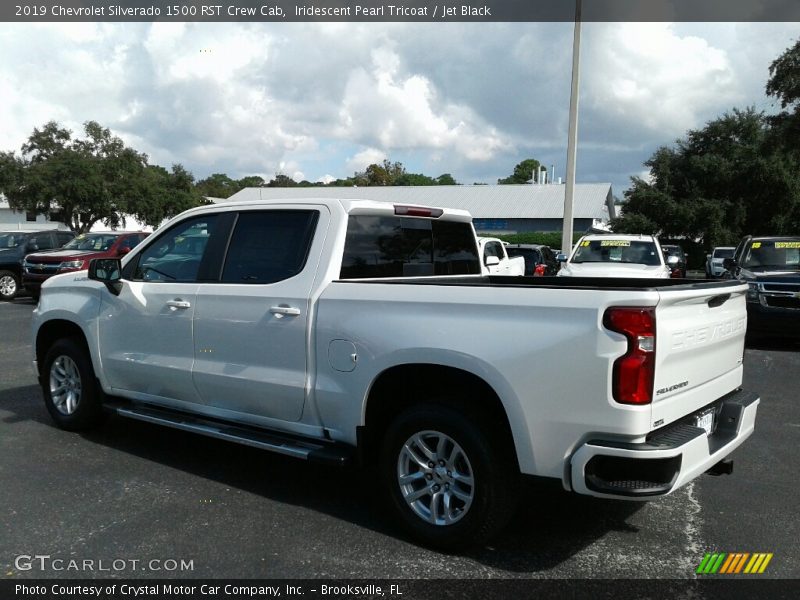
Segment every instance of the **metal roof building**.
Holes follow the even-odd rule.
[[[513,233],[535,231],[561,231],[566,186],[557,184],[532,185],[491,185],[338,187],[246,188],[230,197],[230,201],[237,200],[320,198],[364,199],[402,204],[417,204],[467,210],[472,214],[478,233]],[[575,185],[574,213],[574,232],[582,232],[593,228],[602,228],[615,214],[614,201],[610,182]]]

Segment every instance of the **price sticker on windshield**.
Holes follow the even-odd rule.
[[[775,242],[775,248],[782,249],[795,249],[800,248],[800,241],[787,241],[785,242]]]
[[[603,247],[626,247],[630,246],[630,241],[626,240],[603,240],[600,245]]]
[[[752,249],[757,249],[761,247],[761,242],[753,242],[752,247]]]

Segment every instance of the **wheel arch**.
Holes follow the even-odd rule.
[[[65,338],[73,338],[78,340],[86,349],[91,360],[91,352],[89,352],[89,348],[87,335],[79,325],[72,321],[64,319],[53,319],[45,322],[40,326],[36,333],[35,352],[38,368],[40,369],[48,350],[53,344],[57,340]]]
[[[494,388],[483,378],[461,368],[441,364],[421,363],[405,363],[386,368],[374,380],[367,395],[359,438],[360,454],[367,463],[373,445],[380,442],[381,436],[393,418],[414,405],[425,403],[441,404],[464,410],[471,418],[479,419],[494,430],[508,446],[519,470],[521,459],[518,450],[529,446],[529,437],[523,420],[509,417],[509,411]]]

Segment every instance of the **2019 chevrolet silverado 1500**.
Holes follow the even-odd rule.
[[[716,468],[752,433],[759,399],[741,388],[746,285],[737,282],[484,276],[471,219],[466,212],[365,201],[312,199],[229,203],[193,209],[172,220],[122,258],[93,259],[88,272],[57,275],[45,282],[32,324],[34,362],[49,413],[59,426],[76,431],[97,424],[103,411],[263,448],[299,458],[342,464],[354,459],[373,466],[391,509],[417,539],[434,546],[459,549],[485,540],[512,517],[517,481],[523,474],[554,478],[570,491],[604,498],[647,499],[668,494],[704,472]],[[572,368],[540,370],[542,356]]]

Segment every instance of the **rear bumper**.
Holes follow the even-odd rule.
[[[571,487],[577,493],[605,498],[644,499],[667,495],[686,484],[724,459],[753,433],[759,397],[755,394],[738,389],[713,404],[716,425],[711,435],[707,435],[704,429],[694,426],[690,421],[693,415],[654,433],[644,443],[631,443],[597,440],[591,440],[582,445],[574,454],[571,461]]]

